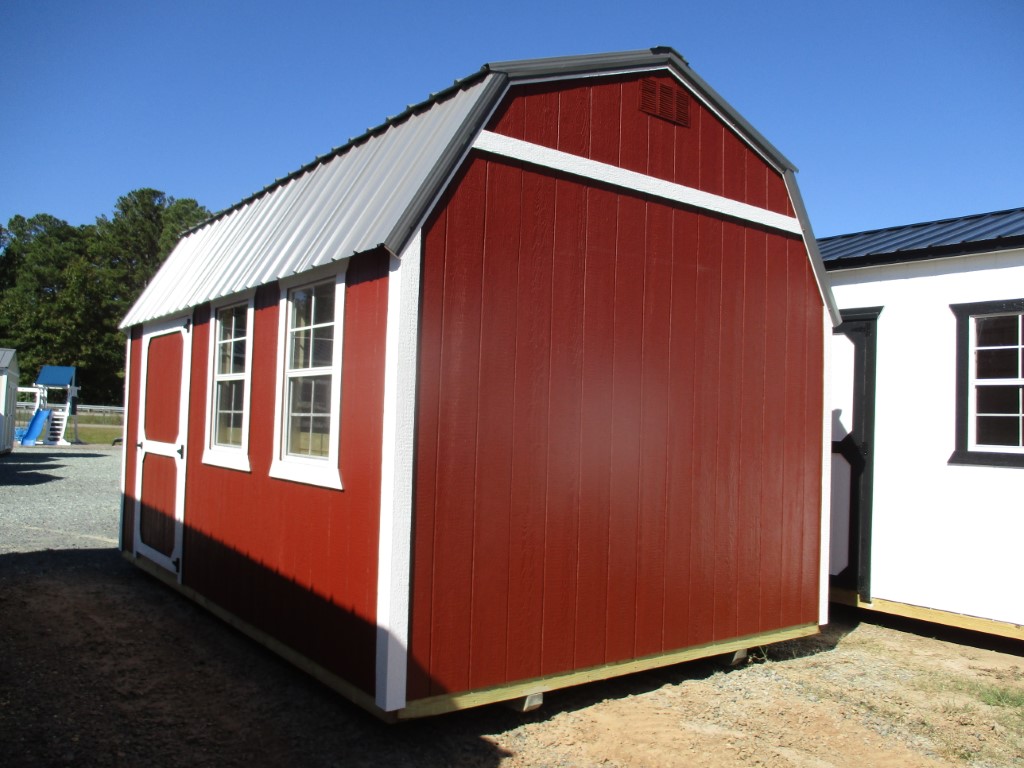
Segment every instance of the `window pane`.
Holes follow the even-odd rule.
[[[1015,416],[979,416],[977,420],[976,438],[978,445],[985,445],[1020,446],[1020,418]]]
[[[287,452],[294,455],[313,456],[328,456],[329,450],[331,392],[331,376],[317,376],[315,377],[296,377],[289,381],[289,393],[288,442]]]
[[[247,340],[246,333],[247,306],[243,305],[217,311],[218,327],[217,363],[216,370],[217,374],[245,373],[245,360]]]
[[[313,323],[317,325],[322,324],[333,323],[335,319],[335,309],[334,305],[335,295],[335,285],[332,283],[326,283],[317,286],[313,289],[315,297]]]
[[[218,382],[217,389],[217,402],[215,443],[219,445],[240,446],[242,434],[242,421],[244,397],[244,383],[239,381]]]
[[[1017,349],[989,349],[987,350],[977,350],[976,355],[977,372],[976,379],[1018,378],[1018,360],[1019,354]]]
[[[1016,346],[1020,344],[1019,331],[1019,314],[1009,316],[985,317],[976,317],[976,343],[978,347],[991,346]]]
[[[291,327],[295,328],[300,327],[309,327],[312,314],[312,296],[308,288],[297,289],[292,291],[289,297],[292,309],[291,318]]]
[[[230,373],[231,365],[230,344],[220,343],[218,345],[217,374],[223,374]]]
[[[232,342],[231,347],[232,352],[231,361],[231,373],[245,373],[246,339],[242,338]]]
[[[311,331],[307,328],[306,330],[294,331],[291,336],[291,344],[289,368],[294,369],[310,368],[310,343]]]
[[[1020,396],[1021,388],[1012,386],[985,386],[977,388],[977,413],[982,414],[1002,414],[1021,415]]]
[[[313,333],[312,367],[328,367],[332,365],[333,347],[333,326],[314,328]]]

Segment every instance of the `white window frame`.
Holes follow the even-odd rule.
[[[251,407],[252,359],[253,354],[254,290],[211,305],[209,350],[206,403],[204,450],[202,460],[206,464],[246,472],[251,472],[249,456],[249,431]],[[244,305],[246,308],[246,345],[244,374],[240,376],[219,376],[216,371],[220,330],[219,312]],[[217,394],[217,382],[232,378],[244,381],[244,389],[241,434],[241,444],[237,446],[216,444]]]
[[[344,322],[345,270],[348,263],[344,261],[339,271],[337,264],[328,272],[317,271],[280,282],[277,361],[275,385],[274,452],[269,474],[275,478],[340,490],[343,486],[339,467],[342,384],[342,350],[344,338]],[[291,311],[290,296],[294,290],[333,281],[335,289],[335,311],[332,360],[329,372],[332,378],[332,402],[327,457],[300,456],[287,453],[287,386],[288,338]]]
[[[1020,336],[1022,330],[1021,325],[1024,320],[1024,312],[999,312],[990,314],[978,314],[970,316],[970,361],[968,386],[970,394],[968,405],[968,446],[971,451],[1024,455],[1024,445],[1013,446],[1002,444],[979,443],[977,439],[978,396],[981,389],[990,386],[1024,387],[1024,374],[1021,370],[1024,338]],[[983,347],[987,350],[1015,350],[1017,354],[1018,376],[1009,378],[978,380],[977,375],[977,355],[978,351],[977,330],[977,320],[997,317],[1015,317],[1018,324],[1018,344],[999,347]],[[1018,401],[1018,429],[1020,429],[1020,419],[1024,418],[1023,404]]]

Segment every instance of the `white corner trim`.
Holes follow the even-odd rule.
[[[753,223],[792,234],[803,235],[802,229],[797,218],[778,213],[689,187],[579,156],[483,130],[472,146],[481,151],[562,172],[632,191]]]
[[[822,355],[823,385],[821,500],[820,550],[819,559],[819,625],[826,625],[829,619],[828,608],[829,602],[831,523],[831,494],[832,418],[831,365],[833,325],[832,316],[827,305],[823,310],[823,346]]]
[[[381,497],[377,589],[376,702],[381,709],[388,712],[402,709],[406,702],[411,576],[414,434],[416,402],[421,245],[421,234],[417,233],[400,256],[391,258],[388,287],[381,478]]]

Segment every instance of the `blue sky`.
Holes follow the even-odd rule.
[[[154,187],[176,197],[193,197],[214,211],[228,206],[490,61],[673,46],[696,71],[799,168],[798,180],[817,236],[1024,206],[1024,3],[1019,0],[862,0],[858,2],[719,0],[692,2],[518,0],[514,3],[290,0],[286,1],[0,0],[0,224],[15,214],[49,213],[77,225],[111,213],[117,197],[139,187]]]

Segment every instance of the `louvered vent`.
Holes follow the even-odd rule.
[[[670,83],[650,78],[644,78],[640,84],[640,107],[641,111],[685,127],[689,127],[690,121],[689,116],[690,98],[688,93]]]

